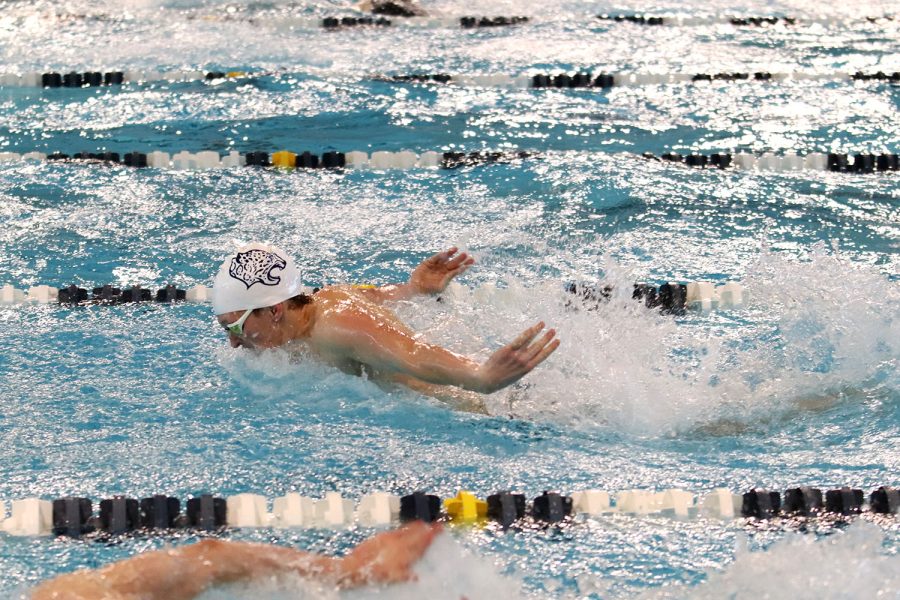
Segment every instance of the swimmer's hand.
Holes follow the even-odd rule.
[[[413,271],[408,282],[404,284],[392,284],[376,288],[364,289],[357,289],[356,293],[360,294],[377,304],[381,304],[385,302],[407,300],[417,295],[431,295],[440,293],[446,288],[451,279],[465,272],[476,261],[465,252],[456,255],[458,248],[452,247],[425,260]]]
[[[372,583],[394,583],[408,581],[414,578],[412,567],[424,554],[434,539],[441,531],[441,525],[428,525],[422,522],[415,522],[397,530],[381,533],[362,543],[341,560],[339,570],[342,574],[340,581],[342,586],[352,587]]]
[[[452,279],[466,271],[476,260],[464,252],[457,254],[458,248],[452,247],[442,252],[438,253],[423,261],[411,274],[408,285],[413,293],[422,294],[437,294],[443,291]]]
[[[478,369],[477,378],[480,384],[478,391],[489,394],[516,382],[542,362],[559,347],[559,339],[554,337],[556,333],[554,329],[550,329],[535,341],[535,338],[545,326],[544,322],[540,322],[525,331],[510,344],[498,350],[484,363]]]

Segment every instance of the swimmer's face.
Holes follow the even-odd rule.
[[[231,347],[245,347],[252,349],[270,348],[278,345],[277,340],[277,331],[274,307],[270,307],[253,311],[247,315],[240,327],[228,327],[239,321],[244,315],[245,311],[236,311],[222,314],[217,316],[217,320],[227,334]]]

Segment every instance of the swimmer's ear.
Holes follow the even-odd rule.
[[[270,307],[273,322],[279,322],[283,318],[285,309],[285,302],[281,302]]]

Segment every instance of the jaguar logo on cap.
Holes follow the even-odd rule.
[[[286,260],[274,253],[258,249],[254,249],[244,252],[238,252],[231,262],[228,275],[246,284],[247,289],[257,283],[267,286],[276,286],[281,282],[281,278],[272,273],[276,268],[280,270],[286,268]]]

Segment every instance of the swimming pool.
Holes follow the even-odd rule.
[[[569,2],[493,4],[487,14],[533,16],[532,22],[512,28],[290,28],[294,18],[350,14],[337,4],[143,3],[11,3],[0,21],[5,71],[233,70],[270,74],[251,78],[145,83],[86,89],[0,88],[0,152],[186,151],[529,150],[539,157],[453,170],[161,170],[67,162],[0,164],[0,285],[206,285],[234,240],[269,239],[295,255],[309,283],[398,281],[423,257],[452,243],[469,249],[479,262],[444,299],[399,305],[397,313],[432,340],[482,357],[539,317],[558,328],[564,346],[516,390],[489,397],[491,417],[457,413],[414,393],[386,393],[367,381],[279,352],[255,356],[227,349],[207,305],[86,307],[0,306],[1,499],[84,497],[258,493],[271,498],[293,491],[317,498],[332,490],[354,499],[379,489],[402,495],[420,488],[448,498],[463,488],[483,497],[503,488],[524,492],[682,488],[699,494],[721,486],[732,490],[898,486],[900,461],[899,185],[897,173],[777,172],[699,169],[641,158],[643,152],[900,152],[897,86],[878,81],[724,82],[625,86],[602,90],[536,90],[390,83],[374,76],[417,73],[494,74],[608,72],[900,71],[898,21],[867,22],[864,17],[890,13],[890,2],[827,9],[836,22],[804,24],[826,9],[811,3],[715,2],[702,13],[681,1],[657,5],[654,14],[797,15],[797,26],[740,27],[727,24],[652,27],[593,19],[600,12],[640,12],[648,7]],[[474,598],[507,594],[625,598],[668,590],[673,597],[723,597],[732,591],[845,593],[897,595],[899,521],[832,525],[757,524],[616,515],[583,519],[568,528],[514,532],[454,529],[408,594]],[[671,318],[627,301],[576,313],[566,308],[565,282],[604,280],[626,291],[634,281],[741,281],[751,298],[748,308]],[[188,534],[101,542],[0,535],[1,594],[11,597],[46,577],[192,538]],[[337,552],[372,532],[357,529],[235,530],[227,535]],[[451,15],[471,14],[472,7],[451,2],[428,6]],[[292,597],[289,588],[259,584],[252,594]]]

